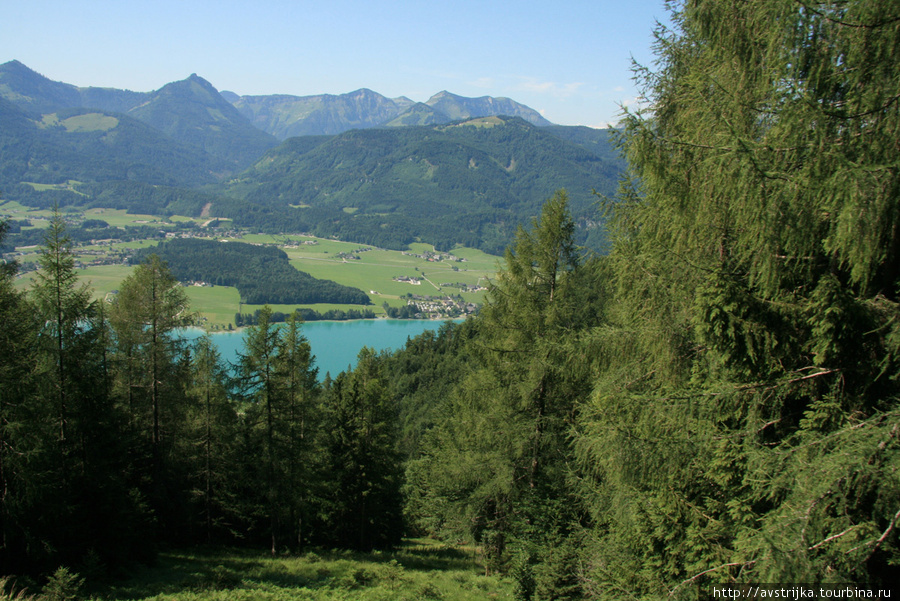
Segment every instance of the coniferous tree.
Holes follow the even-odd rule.
[[[179,457],[175,455],[176,442],[184,432],[186,425],[184,410],[187,404],[184,398],[188,373],[183,340],[177,331],[193,322],[186,294],[162,262],[154,255],[141,265],[122,283],[110,310],[110,322],[114,333],[118,391],[129,423],[133,483],[150,504],[163,532],[179,533],[186,517],[185,479]]]
[[[276,364],[283,403],[281,421],[286,422],[284,450],[287,455],[287,470],[285,476],[286,500],[289,504],[286,531],[294,530],[294,539],[297,546],[304,545],[304,525],[311,521],[313,511],[311,504],[313,496],[311,492],[314,483],[317,448],[314,435],[319,421],[317,400],[318,388],[316,379],[318,371],[315,367],[310,344],[302,333],[302,319],[296,313],[289,315],[282,330],[276,357]]]
[[[506,569],[512,562],[526,598],[535,591],[533,568],[548,560],[544,552],[566,538],[579,521],[578,510],[567,483],[568,463],[573,458],[568,436],[575,419],[577,402],[587,396],[592,381],[586,344],[579,344],[580,334],[597,323],[596,307],[599,297],[590,291],[596,284],[593,262],[590,268],[577,256],[574,240],[574,224],[569,214],[564,190],[546,202],[539,219],[534,220],[531,231],[519,228],[515,243],[506,252],[504,269],[499,273],[479,319],[478,333],[471,342],[473,368],[462,378],[445,409],[448,416],[425,437],[423,456],[410,462],[407,473],[412,515],[418,515],[423,527],[461,533],[482,544],[488,571]],[[544,579],[548,581],[556,577],[545,570]]]
[[[247,440],[256,457],[263,460],[263,469],[255,474],[257,479],[262,476],[256,489],[263,492],[261,499],[257,494],[257,529],[264,529],[260,522],[265,521],[272,554],[276,553],[280,545],[295,546],[303,543],[303,517],[309,513],[308,503],[312,457],[306,430],[314,419],[315,371],[309,345],[301,333],[300,322],[292,316],[284,331],[273,323],[271,307],[266,306],[258,313],[256,324],[247,328],[245,339],[245,353],[241,355],[239,370],[249,407],[245,413]]]
[[[124,469],[119,451],[119,420],[108,391],[105,355],[106,327],[97,303],[91,300],[90,288],[78,283],[71,243],[66,234],[65,222],[57,210],[46,233],[38,271],[31,294],[38,323],[32,336],[21,330],[22,339],[11,345],[31,344],[33,349],[18,348],[22,359],[33,359],[29,386],[14,407],[21,420],[16,434],[7,441],[15,445],[17,456],[24,457],[21,486],[12,488],[19,495],[15,525],[18,539],[25,543],[22,563],[29,571],[63,563],[75,565],[91,552],[103,562],[115,562],[130,554],[133,540],[128,532],[135,516],[121,475]]]
[[[22,461],[29,444],[26,425],[29,413],[28,408],[32,400],[34,383],[35,339],[38,325],[32,319],[33,312],[24,295],[16,291],[12,285],[18,266],[13,262],[2,262],[0,266],[0,322],[4,323],[0,331],[0,572],[13,573],[24,568],[28,559],[26,531],[21,521],[29,518],[23,514],[21,498],[29,478],[27,462]],[[0,221],[0,243],[5,237],[8,223]]]
[[[238,435],[238,419],[235,406],[229,397],[227,388],[228,376],[225,366],[211,336],[207,334],[195,341],[191,361],[191,379],[187,394],[192,403],[188,419],[190,432],[178,450],[191,465],[192,498],[198,507],[196,511],[200,518],[198,526],[203,533],[202,537],[208,544],[226,533],[234,512],[233,488],[230,481],[236,475],[231,468],[237,461],[234,441]]]
[[[359,355],[357,367],[349,372],[343,372],[333,381],[326,383],[324,394],[324,434],[328,479],[324,511],[331,544],[363,550],[389,547],[399,542],[403,533],[401,495],[402,474],[397,446],[398,438],[396,401],[390,395],[379,358],[371,349],[363,348]]]
[[[617,233],[610,263],[618,289],[612,323],[600,333],[603,370],[578,428],[581,494],[597,525],[589,547],[586,587],[600,598],[627,587],[639,594],[687,593],[689,583],[734,581],[801,581],[884,582],[897,555],[898,492],[896,427],[897,413],[898,188],[898,36],[896,6],[868,0],[808,4],[773,1],[732,3],[697,0],[676,5],[674,31],[661,31],[657,39],[658,72],[639,71],[652,109],[628,117],[624,142],[635,176],[613,213]]]

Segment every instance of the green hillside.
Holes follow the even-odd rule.
[[[40,115],[27,113],[0,97],[0,182],[9,199],[28,192],[15,189],[25,183],[56,184],[71,180],[94,181],[131,180],[154,185],[187,186],[216,182],[216,173],[226,168],[225,163],[199,150],[174,141],[157,130],[131,117],[88,109],[66,109]]]
[[[622,167],[619,161],[605,160],[585,147],[569,143],[518,118],[485,117],[446,125],[349,131],[304,152],[299,152],[291,141],[273,150],[245,173],[227,183],[227,195],[247,201],[223,208],[223,214],[246,226],[287,226],[393,248],[404,246],[417,239],[446,248],[459,243],[496,252],[502,250],[517,225],[537,214],[541,203],[557,189],[568,188],[577,220],[585,227],[595,215],[593,190],[611,195]],[[286,207],[302,207],[286,213]]]
[[[170,83],[152,94],[148,101],[130,110],[129,114],[151,125],[177,141],[197,147],[227,162],[232,169],[247,167],[266,151],[278,143],[274,137],[256,128],[229,103],[225,100],[209,82],[193,74],[186,80]]]
[[[384,125],[388,127],[395,127],[442,124],[453,120],[446,115],[424,103],[416,103],[399,116]]]
[[[247,167],[267,150],[278,143],[275,138],[255,127],[228,102],[218,92],[211,84],[195,74],[184,80],[171,83],[153,92],[134,92],[109,88],[81,87],[53,81],[30,69],[17,60],[0,65],[0,96],[28,113],[45,114],[68,109],[93,109],[101,111],[126,114],[150,126],[179,143],[195,147],[217,158],[222,164],[217,167],[219,174],[230,173]]]

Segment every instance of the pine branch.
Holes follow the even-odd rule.
[[[858,524],[848,528],[840,533],[830,536],[815,544],[807,548],[808,551],[811,551],[832,541],[842,537],[861,526]]]
[[[716,567],[705,570],[688,579],[683,581],[668,593],[671,598],[677,590],[686,584],[689,584],[695,581],[699,578],[705,575],[723,568],[739,566],[746,567],[755,564],[758,560],[753,560],[746,562],[729,562]]]
[[[862,23],[852,23],[831,17],[807,4],[801,0],[796,0],[797,3],[806,10],[824,19],[829,22],[846,27],[865,29],[877,29],[900,21],[900,17],[897,17],[868,24]]]
[[[900,520],[900,510],[898,510],[893,517],[886,529],[878,539],[874,541],[869,541],[850,550],[847,554],[857,550],[862,547],[874,544],[874,546],[867,557],[862,563],[865,563],[875,552],[888,536],[894,528],[898,520]]]

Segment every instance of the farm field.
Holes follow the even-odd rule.
[[[332,304],[292,305],[271,305],[274,311],[289,313],[298,308],[310,308],[322,313],[331,310],[368,309],[380,316],[385,315],[384,304],[398,308],[405,306],[409,295],[428,296],[458,295],[467,303],[482,304],[486,293],[483,288],[497,270],[499,258],[476,249],[458,248],[449,253],[436,253],[430,244],[413,244],[409,251],[384,250],[356,243],[299,235],[237,234],[194,228],[191,235],[255,244],[274,245],[285,251],[294,267],[315,277],[358,288],[368,295],[373,304],[369,306]],[[80,277],[93,288],[95,299],[107,298],[132,271],[132,267],[122,264],[92,265],[98,258],[157,245],[158,239],[142,239],[123,242],[82,244],[75,247],[76,260],[81,262]],[[214,331],[228,328],[237,312],[252,313],[263,305],[242,304],[237,288],[226,286],[187,286],[186,291],[204,327]],[[175,232],[177,222],[193,221],[202,229],[208,218],[127,214],[124,210],[94,208],[81,211],[62,211],[68,222],[77,223],[85,219],[102,219],[112,227],[152,225]],[[33,227],[45,228],[53,211],[35,209],[12,202],[0,203],[0,219],[29,220]],[[36,264],[38,256],[37,248],[17,248],[16,260],[21,264]],[[20,275],[16,284],[19,289],[28,289],[35,274],[30,272]]]

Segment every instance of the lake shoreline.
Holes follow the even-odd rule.
[[[342,323],[365,322],[376,322],[380,321],[393,322],[443,322],[447,321],[458,322],[466,321],[467,317],[456,317],[409,319],[392,318],[385,316],[378,316],[374,318],[368,318],[337,320],[314,320],[301,322],[304,326],[316,323],[333,323],[338,324]],[[212,335],[217,334],[226,334],[240,332],[246,328],[251,326],[243,326],[235,327],[230,330],[226,329],[214,330],[209,329],[203,326],[189,326],[183,329],[196,329]],[[277,322],[273,325],[277,325],[285,322]]]

